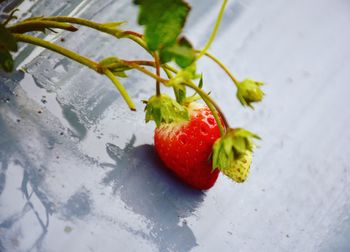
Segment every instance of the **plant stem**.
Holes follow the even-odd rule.
[[[223,125],[219,115],[218,111],[220,111],[221,116],[226,126],[228,126],[226,119],[223,114],[218,108],[218,106],[211,98],[211,97],[193,83],[191,82],[186,82],[181,84],[189,87],[194,90],[198,93],[209,108],[211,111],[217,124],[219,127],[221,136],[224,136],[225,134],[225,129]]]
[[[117,88],[131,110],[136,110],[135,106],[130,97],[125,89],[116,77],[112,74],[110,70],[106,68],[102,68],[98,63],[91,60],[90,59],[76,53],[58,45],[46,41],[39,38],[21,34],[13,34],[13,35],[17,41],[24,42],[35,45],[40,46],[65,56],[90,68],[99,73],[107,76],[113,83]]]
[[[213,55],[207,52],[205,52],[205,55],[216,63],[217,63],[218,66],[221,67],[230,78],[236,86],[237,86],[239,82],[230,71],[220,60]],[[199,52],[198,50],[197,52]]]
[[[160,77],[160,60],[157,52],[153,53],[155,61],[156,75]],[[159,80],[157,78],[156,83],[156,96],[160,97],[159,96],[161,95],[160,84]]]
[[[125,61],[123,59],[123,63],[128,66],[141,72],[151,77],[156,80],[158,80],[161,84],[162,82],[165,86],[169,86],[168,84],[168,80],[162,78],[153,73],[141,66],[134,63],[129,63],[131,62]]]
[[[123,32],[125,34],[132,35],[136,37],[143,38],[143,34],[138,33],[133,31],[127,30]]]
[[[54,16],[52,17],[46,17],[42,18],[45,20],[49,20],[61,22],[65,22],[82,25],[111,35],[118,38],[127,38],[132,40],[149,52],[149,51],[143,39],[142,40],[143,35],[139,33],[131,31],[125,31],[113,28],[108,27],[106,24],[97,23],[86,19],[73,17],[65,16]]]
[[[167,67],[163,65],[162,68],[166,74],[169,79],[173,78],[173,76],[171,72]]]
[[[52,28],[56,28],[74,32],[78,30],[77,28],[70,24],[53,21],[47,21],[33,20],[35,21],[21,22],[15,25],[11,26],[7,28],[10,32],[15,33],[24,33],[34,31],[43,31],[46,29]]]
[[[223,0],[218,16],[213,30],[205,46],[201,51],[197,58],[198,59],[204,55],[207,50],[208,50],[216,35],[222,19],[223,15],[227,2],[227,0]]]
[[[223,126],[219,116],[218,111],[220,111],[221,115],[226,126],[228,126],[227,120],[226,119],[216,103],[211,99],[211,97],[193,83],[191,82],[182,83],[182,85],[184,85],[196,91],[202,98],[212,112],[215,119],[219,127],[222,137],[225,133],[225,131],[224,126]],[[124,61],[126,65],[127,65],[157,80],[161,83],[162,83],[166,86],[169,86],[168,82],[170,82],[167,80],[162,78],[142,67],[133,63],[128,63]]]
[[[98,63],[93,61],[90,59],[85,57],[65,48],[50,42],[46,41],[42,39],[27,35],[19,34],[13,34],[13,35],[17,41],[31,44],[43,47],[52,51],[56,52],[84,65],[88,67],[101,74],[103,73],[100,68]]]
[[[13,10],[12,10],[5,21],[3,23],[4,26],[8,26],[7,25],[11,20],[16,19],[18,19],[16,18],[18,17],[13,15],[18,11],[20,10],[17,8]]]
[[[134,64],[148,66],[155,67],[155,63],[154,61],[142,60],[123,60],[123,62],[126,62],[128,64]]]
[[[94,22],[86,19],[73,17],[65,16],[51,16],[47,17],[44,17],[39,20],[48,21],[66,22],[69,23],[78,24],[84,26],[109,34],[118,38],[121,38],[123,33],[122,31],[114,28],[109,27],[106,25],[99,23]],[[32,21],[23,21],[26,22],[34,22]]]
[[[108,27],[106,24],[97,23],[86,19],[66,16],[55,16],[51,17],[45,17],[41,19],[46,20],[48,20],[60,22],[65,22],[82,25],[108,34],[118,38],[118,39],[123,38],[127,38],[133,41],[138,44],[145,49],[148,53],[152,54],[148,49],[146,44],[144,40],[142,39],[143,35],[139,33],[131,31],[125,31],[113,28]],[[25,21],[28,22],[30,21]]]
[[[171,71],[172,72],[176,74],[177,72],[178,74],[178,70],[167,64],[163,64],[162,66],[164,70],[166,69]]]
[[[136,107],[129,95],[124,87],[120,82],[113,74],[109,69],[105,69],[104,72],[106,76],[110,79],[119,91],[122,96],[129,107],[132,111],[136,111]]]

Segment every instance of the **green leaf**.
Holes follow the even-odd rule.
[[[1,49],[0,47],[0,68],[7,72],[11,72],[13,71],[14,63],[13,59],[9,51],[5,49]]]
[[[228,129],[226,134],[220,138],[213,144],[212,167],[213,170],[218,169],[217,168],[227,176],[239,183],[244,182],[248,175],[252,158],[252,152],[254,147],[253,138],[260,139],[260,137],[255,134],[251,132],[241,128],[235,129]]]
[[[182,68],[184,68],[190,66],[196,59],[196,53],[189,41],[186,38],[182,37],[173,45],[172,46],[163,48],[160,52],[160,59],[163,64],[168,62],[174,59],[177,64],[178,65]]]
[[[139,25],[145,25],[145,38],[148,48],[152,51],[160,50],[160,49],[174,45],[178,37],[181,32],[186,20],[186,18],[190,10],[190,6],[186,2],[182,0],[134,0],[134,3],[140,6],[140,10],[138,20]]]
[[[18,50],[17,43],[15,39],[10,32],[6,29],[4,25],[0,23],[0,48],[4,48],[10,51],[14,51],[14,52]]]
[[[186,107],[179,104],[173,99],[167,95],[163,94],[159,96],[153,96],[148,100],[145,108],[146,114],[145,119],[146,123],[152,120],[156,122],[157,128],[163,123],[169,123],[185,121],[189,120],[189,113]]]

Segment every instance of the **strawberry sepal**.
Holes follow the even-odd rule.
[[[156,95],[151,97],[146,103],[145,111],[146,113],[145,119],[146,123],[152,120],[156,122],[157,128],[163,123],[170,123],[188,121],[189,119],[189,114],[188,109],[184,106],[180,104],[175,100],[165,94],[162,94],[158,96]]]

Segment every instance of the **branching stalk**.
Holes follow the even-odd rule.
[[[45,48],[58,53],[71,59],[90,68],[99,73],[102,74],[98,63],[90,59],[76,53],[63,47],[58,45],[33,36],[20,34],[13,34],[13,35],[17,41],[35,45]]]
[[[56,28],[74,32],[78,30],[77,28],[70,24],[53,21],[43,21],[37,20],[39,21],[33,20],[35,21],[22,22],[7,28],[10,32],[15,33],[24,33],[34,31],[44,31],[45,29],[49,29]]]
[[[216,122],[219,127],[221,136],[224,136],[226,132],[221,120],[218,112],[220,112],[222,118],[226,126],[228,126],[226,119],[223,114],[218,108],[217,110],[218,107],[215,102],[211,99],[211,97],[193,83],[189,82],[182,83],[182,84],[192,89],[198,93],[211,111],[214,117]]]
[[[156,75],[160,77],[160,60],[157,52],[154,53],[155,65],[156,71]],[[160,83],[159,80],[156,80],[156,95],[159,96],[161,95],[160,87]]]
[[[212,60],[221,68],[222,68],[229,77],[233,82],[236,86],[237,86],[239,82],[230,71],[220,60],[213,55],[208,52],[206,52],[205,55],[206,56]],[[197,52],[199,52],[198,50]]]
[[[113,74],[110,70],[106,69],[105,68],[104,72],[106,76],[110,79],[119,91],[122,96],[129,107],[132,111],[136,111],[136,107],[129,95],[124,87],[120,82]]]
[[[219,127],[221,135],[223,136],[225,134],[225,130],[224,126],[223,126],[218,113],[219,109],[215,109],[219,107],[215,103],[211,98],[211,97],[193,83],[191,82],[185,82],[181,84],[184,85],[192,89],[198,93],[200,95],[211,111]],[[125,62],[127,66],[128,65],[132,68],[133,68],[159,81],[159,82],[164,84],[165,86],[169,86],[169,81],[160,77],[146,69],[145,68],[140,66],[133,63],[129,63]],[[224,123],[228,126],[227,122],[225,118],[221,112],[220,112],[222,116]]]
[[[113,83],[117,88],[131,110],[136,110],[136,108],[130,97],[125,89],[116,77],[112,73],[109,69],[100,67],[99,63],[95,62],[90,59],[85,57],[65,48],[50,42],[46,41],[42,39],[27,35],[19,34],[13,34],[13,35],[17,41],[24,42],[35,45],[40,46],[65,56],[73,60],[90,68],[99,73],[107,76]]]
[[[218,16],[212,32],[205,46],[201,51],[197,58],[198,59],[204,55],[207,50],[208,50],[212,43],[216,35],[220,25],[223,15],[227,2],[227,0],[223,0]]]

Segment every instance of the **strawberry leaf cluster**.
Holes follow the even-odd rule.
[[[109,78],[115,86],[131,110],[137,110],[134,102],[119,79],[128,77],[126,71],[135,69],[155,79],[156,93],[145,102],[145,122],[154,121],[157,127],[155,131],[155,138],[161,144],[155,144],[157,151],[161,155],[162,146],[172,146],[178,151],[168,163],[176,173],[181,169],[181,177],[186,181],[189,173],[194,174],[196,182],[191,184],[196,188],[207,189],[213,185],[220,171],[237,182],[243,182],[247,178],[252,160],[252,153],[254,146],[253,139],[260,139],[258,136],[242,128],[230,128],[224,115],[209,93],[203,90],[203,77],[197,73],[196,62],[204,55],[208,57],[221,67],[236,85],[237,89],[236,97],[243,106],[253,107],[253,103],[260,102],[263,98],[264,94],[261,87],[264,83],[248,79],[239,82],[218,59],[207,51],[215,37],[228,0],[222,0],[222,5],[212,32],[206,44],[201,51],[194,49],[189,40],[181,34],[191,8],[185,0],[133,0],[139,8],[138,23],[144,27],[144,34],[128,30],[123,30],[120,26],[125,22],[117,22],[99,23],[86,19],[65,16],[33,17],[19,21],[13,25],[15,9],[0,26],[0,69],[11,72],[14,64],[11,52],[17,52],[17,42],[22,42],[46,48],[63,55]],[[73,32],[79,30],[74,25],[81,25],[110,35],[118,39],[129,39],[143,48],[152,59],[131,60],[123,59],[114,56],[95,61],[59,45],[36,36],[36,32],[54,31],[58,29]],[[161,84],[174,90],[174,98],[162,93]],[[176,134],[161,134],[163,129],[169,130],[174,129],[187,131]],[[196,100],[202,100],[207,106],[195,104]],[[184,155],[190,161],[186,164],[182,163]],[[188,95],[187,89],[192,89],[192,95]],[[28,35],[24,33],[35,32]],[[177,127],[179,122],[181,127]]]
[[[189,41],[185,38],[180,36],[182,30],[185,24],[185,22],[190,10],[190,6],[184,0],[164,0],[160,1],[148,0],[135,0],[134,3],[140,6],[140,10],[138,19],[138,23],[145,26],[145,40],[149,50],[158,52],[162,63],[166,63],[174,59],[179,66],[183,68],[189,66],[195,61],[196,55],[195,51]]]

